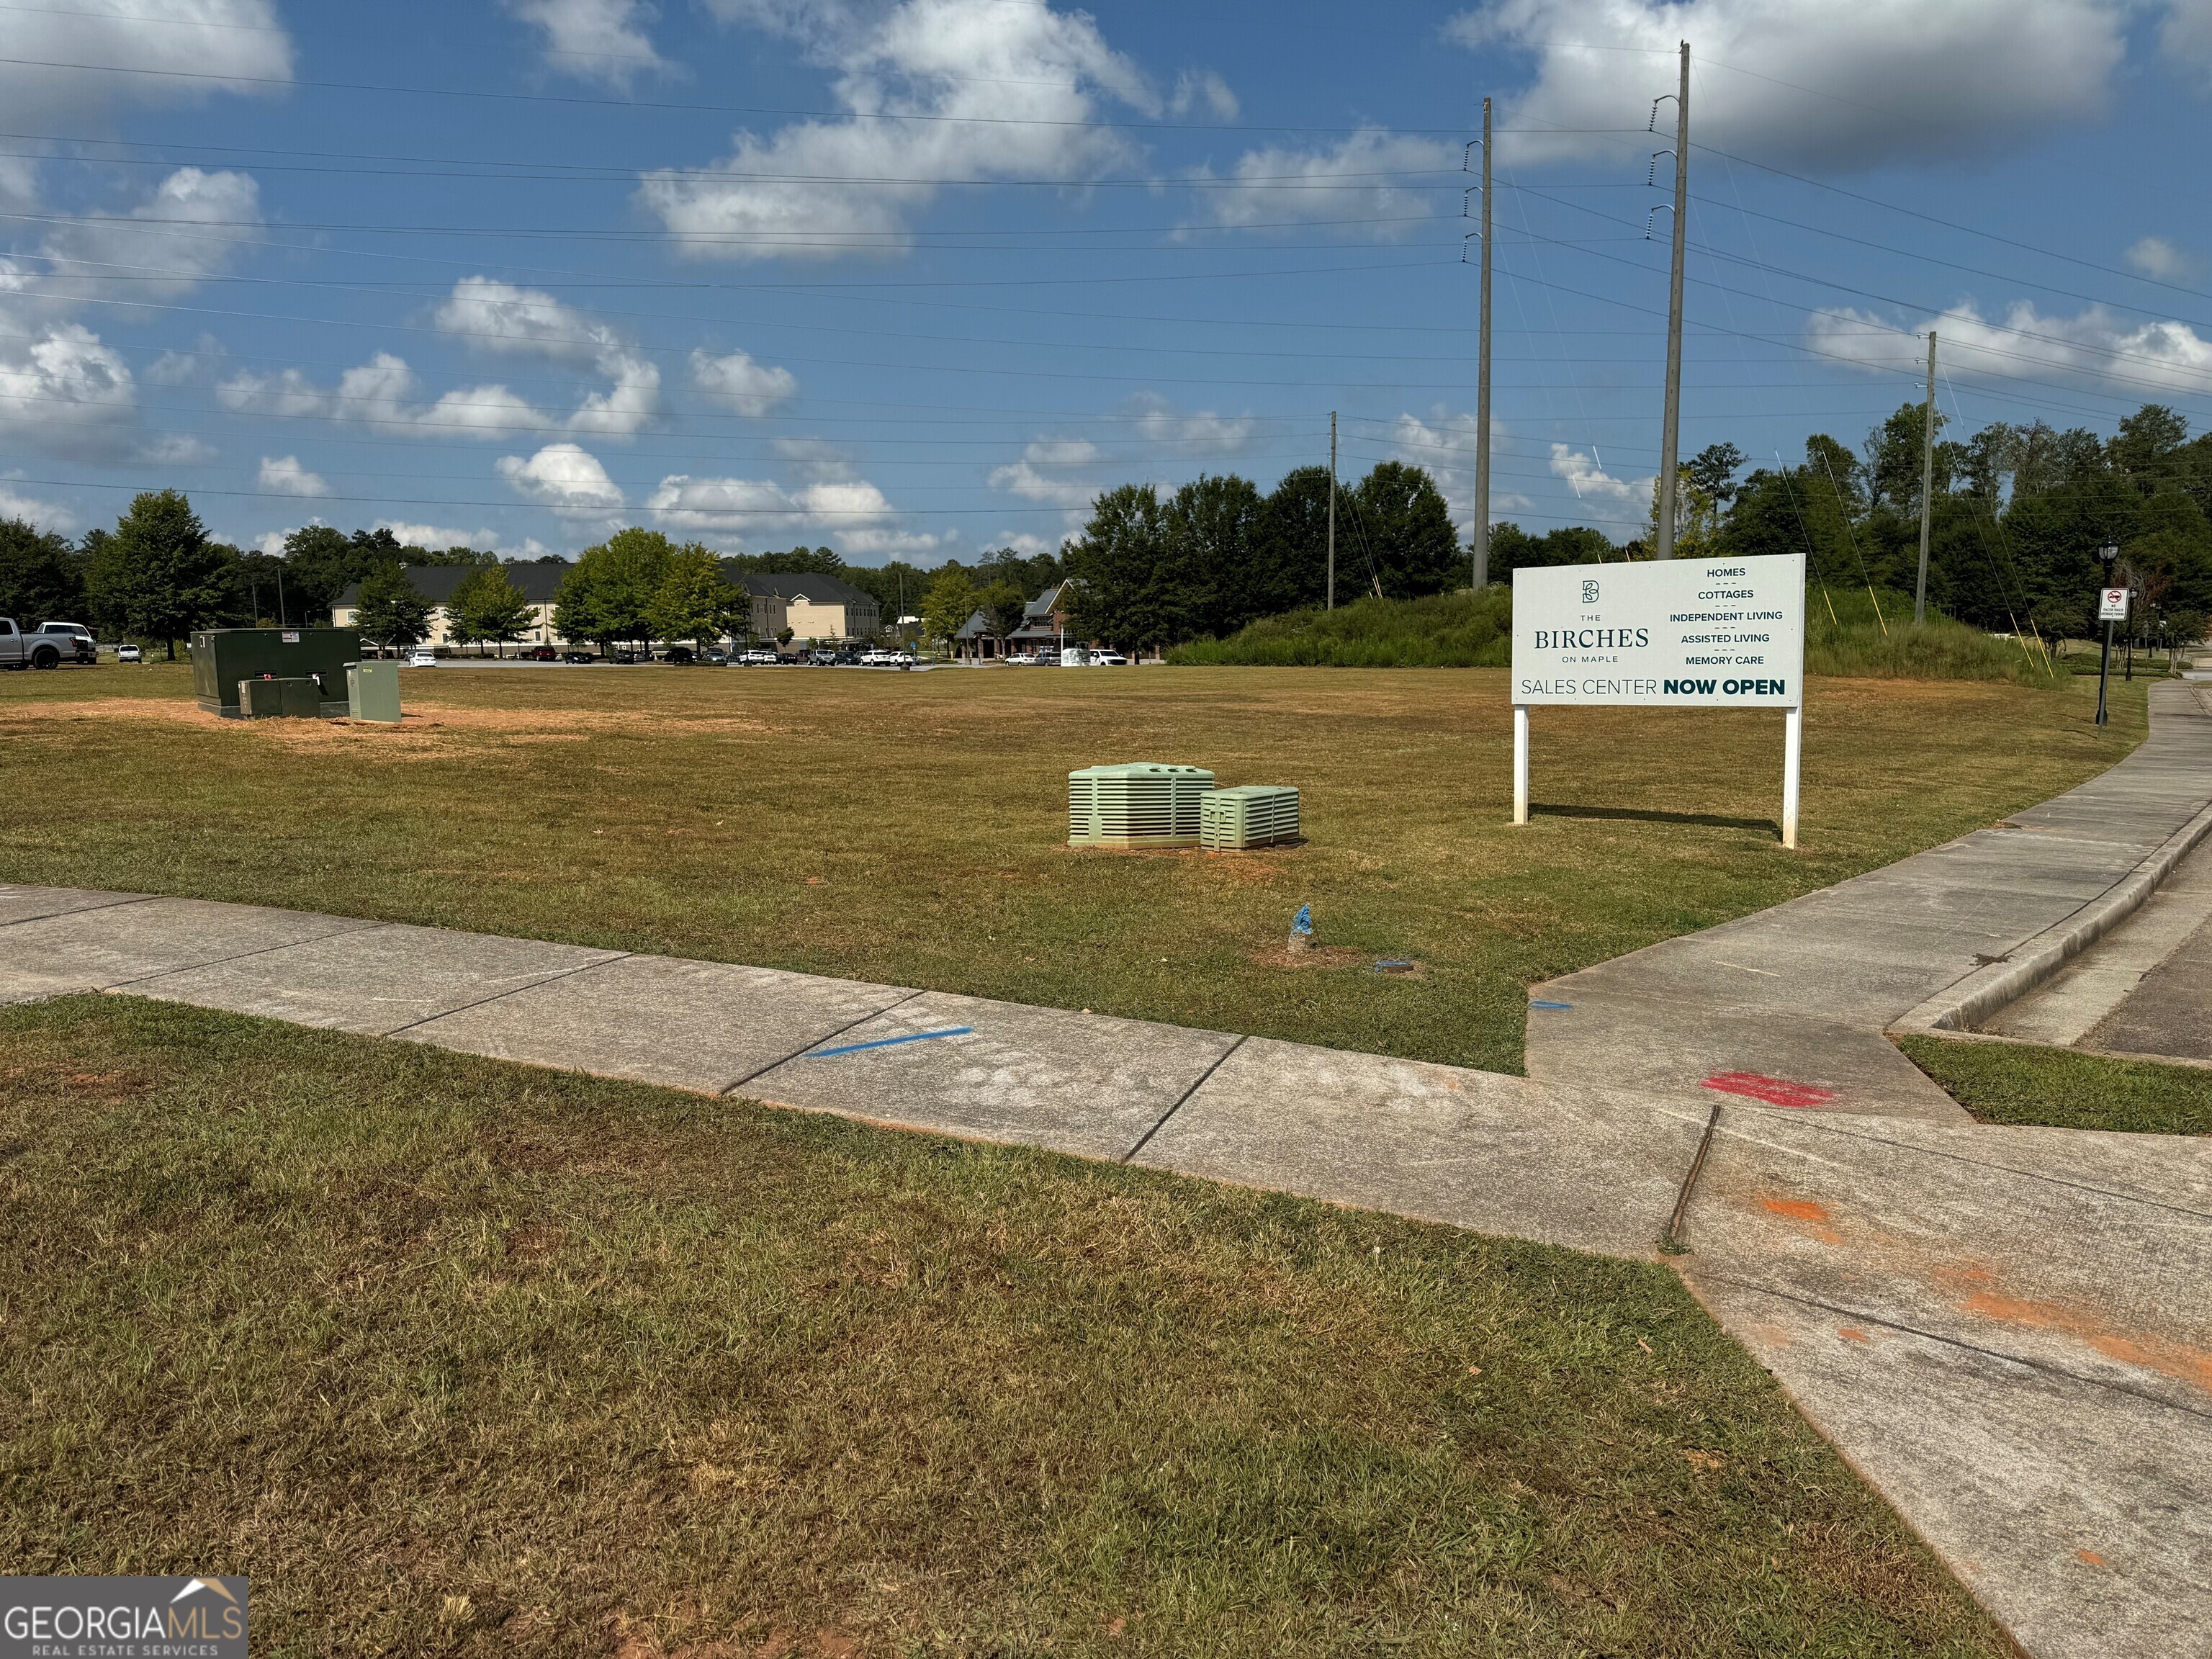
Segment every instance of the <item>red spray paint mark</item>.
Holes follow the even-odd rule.
[[[1756,1099],[1769,1105],[1789,1109],[1807,1109],[1823,1105],[1837,1097],[1833,1091],[1757,1073],[1733,1072],[1717,1074],[1702,1080],[1705,1088]]]

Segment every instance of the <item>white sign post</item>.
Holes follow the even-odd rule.
[[[1781,708],[1785,717],[1782,844],[1795,848],[1797,841],[1804,651],[1805,560],[1800,555],[1667,561],[1516,569],[1513,575],[1514,823],[1528,822],[1529,708],[1549,704]]]
[[[2130,590],[2125,587],[2108,587],[2101,590],[2098,620],[2124,623],[2128,619]]]

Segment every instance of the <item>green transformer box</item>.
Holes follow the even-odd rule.
[[[190,639],[195,696],[202,711],[240,717],[239,682],[269,676],[285,680],[312,679],[319,685],[318,716],[339,719],[349,713],[345,665],[361,659],[360,635],[356,629],[300,628],[296,629],[225,629],[198,631]]]

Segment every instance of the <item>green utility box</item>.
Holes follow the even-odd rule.
[[[396,723],[402,719],[398,662],[373,660],[348,664],[345,672],[349,718],[355,720]]]
[[[1200,810],[1200,846],[1209,850],[1237,850],[1299,839],[1299,792],[1291,787],[1242,786],[1212,791],[1201,798]]]
[[[1200,799],[1213,787],[1214,773],[1205,769],[1154,762],[1088,768],[1069,774],[1069,845],[1121,848],[1171,848],[1196,846],[1199,841]]]
[[[324,700],[319,682],[311,678],[280,678],[264,677],[244,679],[238,683],[236,714],[242,718],[287,717],[313,719],[322,718]]]
[[[201,710],[231,716],[240,716],[239,688],[240,682],[270,676],[276,679],[312,679],[318,684],[319,716],[335,719],[348,712],[343,673],[345,665],[360,658],[360,635],[353,629],[303,628],[296,629],[229,629],[198,631],[191,639],[195,696]]]

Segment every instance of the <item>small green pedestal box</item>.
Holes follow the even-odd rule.
[[[373,660],[346,665],[349,716],[354,720],[398,723],[402,717],[397,661]]]

